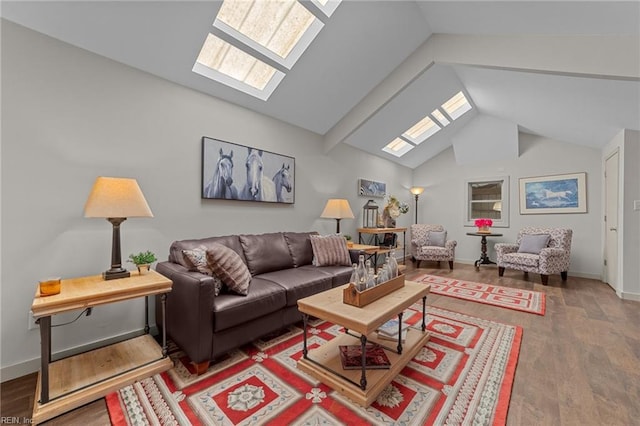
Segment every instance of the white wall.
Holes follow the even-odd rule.
[[[600,278],[602,260],[600,235],[602,168],[600,151],[590,148],[578,146],[528,134],[519,133],[519,158],[512,160],[482,161],[462,166],[457,164],[452,147],[414,170],[414,184],[426,188],[419,201],[419,223],[442,223],[448,231],[448,237],[457,240],[456,259],[463,262],[472,262],[479,258],[480,242],[478,237],[467,236],[465,232],[473,232],[475,228],[462,226],[465,208],[464,183],[466,179],[481,179],[485,177],[509,176],[510,186],[510,228],[495,228],[495,232],[502,233],[503,237],[488,237],[489,256],[495,261],[493,246],[496,242],[515,242],[518,231],[525,226],[569,227],[573,229],[571,265],[568,273],[593,278]],[[518,179],[522,177],[542,176],[576,172],[587,172],[587,182],[588,214],[523,215],[519,214]]]
[[[360,177],[387,182],[388,191],[410,202],[411,170],[343,145],[324,155],[321,136],[174,84],[2,20],[2,168],[1,353],[2,381],[37,369],[40,339],[37,330],[27,330],[27,318],[38,279],[56,274],[64,278],[97,274],[110,267],[111,225],[105,220],[83,218],[83,207],[96,175],[136,177],[155,216],[151,219],[129,219],[121,226],[123,259],[131,252],[149,249],[166,258],[172,240],[225,234],[315,230],[326,233],[335,231],[335,221],[318,218],[328,197],[348,198],[357,220],[343,220],[342,230],[355,236],[365,198],[357,196],[356,181]],[[292,156],[296,158],[296,190],[294,206],[225,201],[200,200],[202,135]],[[143,328],[143,300],[97,307],[92,316],[53,331],[53,353]],[[413,214],[400,217],[399,226],[410,224]],[[70,314],[54,318],[54,324],[70,318]]]
[[[634,209],[634,200],[640,200],[640,132],[632,130],[623,130],[602,149],[602,159],[603,169],[606,159],[617,149],[619,153],[619,196],[620,204],[618,214],[618,249],[619,257],[617,294],[624,299],[640,300],[640,211]]]

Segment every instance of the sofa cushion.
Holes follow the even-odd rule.
[[[294,268],[266,273],[259,276],[261,279],[268,280],[282,287],[286,290],[286,302],[287,306],[296,306],[299,299],[327,290],[332,288],[332,276],[326,273],[319,271],[318,268],[310,269],[306,268]]]
[[[318,232],[307,232],[301,233],[289,232],[285,232],[284,235],[286,241],[293,261],[294,267],[299,267],[312,264],[313,258],[313,250],[310,238],[311,235],[318,235]]]
[[[214,331],[222,330],[242,324],[285,308],[286,304],[286,293],[284,288],[270,281],[262,279],[259,277],[253,277],[246,297],[241,297],[235,294],[227,293],[223,293],[214,299],[213,305],[214,325]]]
[[[516,265],[522,265],[537,268],[539,264],[539,255],[527,253],[509,253],[503,255],[501,264],[510,263]]]
[[[252,276],[255,276],[263,273],[285,269],[293,268],[293,261],[283,233],[267,233],[269,234],[251,235],[240,235],[239,238],[245,254],[247,265]]]
[[[527,234],[523,235],[518,249],[518,253],[524,253],[539,254],[541,250],[547,246],[549,242],[550,236],[549,234]]]
[[[446,241],[447,231],[430,231],[427,233],[426,244],[427,246],[431,246],[444,247]]]
[[[174,241],[171,245],[169,255],[169,261],[176,263],[178,263],[187,268],[191,267],[189,263],[184,257],[183,250],[198,248],[203,246],[209,249],[212,243],[218,243],[230,248],[238,254],[244,263],[246,263],[242,246],[237,235],[233,235],[229,236],[212,237],[201,239],[197,239]]]
[[[332,281],[331,286],[332,288],[348,283],[351,277],[353,270],[352,266],[342,266],[338,265],[330,266],[317,267],[312,265],[306,265],[300,268],[305,269],[314,270],[325,274],[331,277]]]
[[[340,235],[329,235],[327,236],[311,235],[310,238],[313,250],[314,259],[313,264],[316,266],[323,266],[340,265],[347,266],[351,265],[350,257],[345,238]]]
[[[206,250],[203,245],[199,248],[195,248],[190,250],[182,250],[185,257],[192,265],[194,269],[199,272],[212,277],[214,285],[214,295],[218,296],[222,290],[223,284],[221,280],[213,272],[207,260]]]
[[[251,277],[249,270],[238,254],[231,249],[221,244],[215,243],[211,243],[207,251],[207,261],[214,274],[219,277],[230,290],[241,295],[247,295]]]

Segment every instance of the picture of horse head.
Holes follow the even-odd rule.
[[[294,177],[295,163],[294,158],[276,154],[256,148],[243,146],[206,137],[203,137],[202,199],[222,199],[293,204],[295,192],[295,181]],[[246,150],[246,157],[243,163],[238,158],[237,154]]]

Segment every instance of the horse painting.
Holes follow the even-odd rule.
[[[560,191],[554,192],[547,189],[543,190],[545,194],[543,198],[544,199],[562,199],[569,200],[569,196],[573,193],[570,191]]]
[[[272,180],[275,186],[276,197],[278,202],[285,202],[284,198],[282,195],[282,191],[283,187],[289,194],[292,190],[292,182],[290,172],[290,165],[288,164],[285,166],[284,162],[280,169],[274,176]]]
[[[247,176],[245,185],[241,193],[240,198],[244,200],[259,201],[266,201],[277,202],[276,195],[275,186],[272,180],[265,177],[263,169],[264,166],[262,157],[263,151],[248,147],[248,155],[245,163]]]
[[[223,149],[220,147],[219,154],[219,158],[216,164],[214,173],[212,179],[204,190],[204,197],[209,198],[238,199],[238,194],[237,190],[233,184],[233,150],[231,150],[229,154],[224,154]]]

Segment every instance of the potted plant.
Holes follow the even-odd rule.
[[[345,234],[344,237],[346,239],[347,243],[347,247],[349,248],[353,247],[353,244],[351,235]]]
[[[129,257],[128,262],[134,263],[137,267],[140,274],[145,274],[149,271],[151,264],[157,260],[156,255],[150,251],[140,252],[136,254],[130,254]]]

